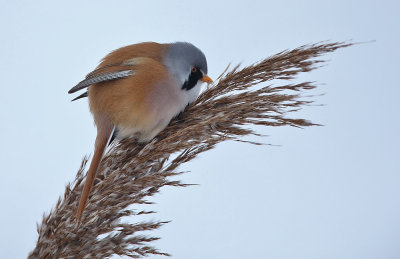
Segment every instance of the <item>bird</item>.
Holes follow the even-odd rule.
[[[102,59],[97,67],[75,86],[68,91],[69,94],[82,90],[87,90],[72,100],[73,101],[88,97],[89,107],[97,129],[93,156],[88,170],[76,213],[76,220],[80,222],[96,175],[105,150],[112,141],[119,140],[129,137],[135,137],[138,143],[145,143],[150,141],[167,126],[172,119],[182,113],[187,106],[194,101],[199,95],[202,83],[210,84],[214,81],[207,75],[208,70],[206,57],[202,51],[191,43],[185,42],[162,43],[150,42],[142,42],[117,49],[111,52]]]

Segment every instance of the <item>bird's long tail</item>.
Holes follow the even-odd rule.
[[[95,116],[95,120],[97,127],[97,135],[96,137],[94,154],[89,168],[81,195],[79,203],[76,214],[76,218],[78,222],[80,222],[84,210],[90,193],[91,188],[101,161],[103,155],[109,141],[113,134],[114,126],[110,120],[102,116]]]

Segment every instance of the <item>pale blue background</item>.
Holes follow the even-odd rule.
[[[286,128],[262,129],[261,133],[271,135],[262,141],[282,146],[277,147],[263,146],[259,147],[237,143],[224,143],[181,168],[193,172],[181,177],[187,182],[201,185],[182,189],[166,188],[153,200],[159,203],[151,208],[160,212],[154,218],[173,221],[155,233],[163,238],[155,245],[179,259],[227,258],[232,259],[252,258],[313,259],[400,258],[400,215],[399,114],[400,7],[397,1],[169,1],[4,1],[0,2],[0,90],[1,177],[0,252],[1,258],[24,258],[34,246],[37,237],[36,222],[41,221],[43,212],[48,212],[62,193],[67,182],[73,179],[82,157],[92,152],[95,131],[86,101],[71,103],[67,91],[87,74],[106,53],[121,46],[143,41],[170,42],[180,40],[189,41],[200,47],[208,57],[210,76],[216,78],[229,62],[250,64],[284,49],[323,40],[377,41],[341,50],[325,57],[330,60],[329,65],[313,73],[302,76],[301,80],[315,80],[324,84],[316,93],[328,93],[315,99],[324,107],[310,107],[297,114],[327,126],[302,129]]]

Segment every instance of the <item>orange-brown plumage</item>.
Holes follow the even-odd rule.
[[[161,63],[150,58],[138,58],[137,64],[133,66],[134,76],[123,79],[95,84],[89,87],[89,101],[90,109],[93,114],[102,114],[107,116],[122,132],[126,129],[131,128],[138,132],[150,132],[156,127],[158,122],[162,118],[158,118],[162,113],[162,109],[169,109],[162,103],[177,102],[179,97],[174,88],[168,87],[169,82],[174,80],[170,78],[167,70]],[[138,140],[149,140],[148,136],[138,136]],[[161,103],[154,103],[161,94],[162,98]]]
[[[97,134],[95,144],[95,148],[92,160],[89,168],[81,195],[77,210],[76,217],[78,221],[80,221],[85,207],[89,196],[90,190],[92,186],[99,166],[105,149],[111,134],[112,134],[114,126],[108,118],[104,116],[100,115],[94,115],[95,120],[97,128]]]
[[[143,57],[147,57],[155,60],[160,62],[168,46],[167,44],[163,44],[152,42],[143,42],[145,43],[140,43],[122,47],[113,51],[104,57],[98,66],[98,68],[105,66],[116,64],[123,62],[132,58]]]

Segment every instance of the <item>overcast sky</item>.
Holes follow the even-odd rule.
[[[5,258],[24,258],[34,248],[37,237],[36,224],[54,206],[66,183],[73,180],[83,156],[92,153],[95,131],[86,101],[71,103],[67,91],[93,69],[104,55],[118,47],[144,41],[168,42],[189,41],[202,49],[208,59],[210,77],[216,78],[230,62],[249,64],[285,49],[323,40],[377,41],[348,48],[326,56],[328,65],[299,79],[316,81],[322,85],[315,93],[327,93],[314,99],[325,106],[309,107],[296,115],[326,125],[304,129],[286,128],[263,128],[259,132],[270,136],[260,140],[280,146],[256,146],[229,142],[220,145],[181,168],[192,172],[181,177],[185,182],[201,184],[183,189],[166,188],[152,200],[158,203],[151,208],[160,212],[152,218],[173,221],[153,234],[163,237],[156,245],[177,259],[307,258],[335,259],[400,258],[400,173],[399,156],[400,136],[400,88],[399,84],[400,8],[398,1],[223,1],[76,1],[1,1],[0,5],[0,52],[1,100],[0,104],[1,166],[0,197],[2,212],[0,216],[0,255]]]

